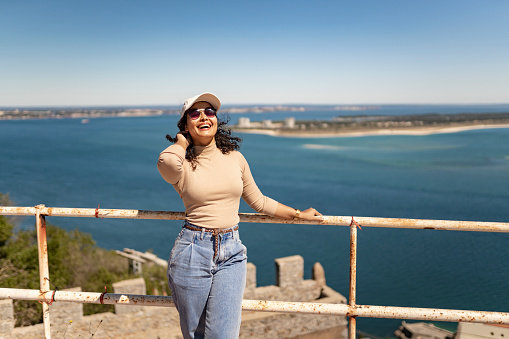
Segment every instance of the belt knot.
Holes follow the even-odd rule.
[[[238,230],[238,225],[232,228],[225,229],[213,228],[205,228],[197,227],[186,224],[185,223],[184,227],[191,230],[196,231],[203,231],[208,233],[212,233],[212,235],[214,238],[214,254],[213,259],[215,260],[217,256],[218,252],[219,242],[218,242],[220,233],[221,234],[228,233]]]

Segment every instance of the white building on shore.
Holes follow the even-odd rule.
[[[237,124],[239,127],[248,128],[251,126],[250,118],[244,117],[240,117]]]
[[[295,128],[295,118],[293,117],[288,117],[284,119],[284,127],[287,128]]]

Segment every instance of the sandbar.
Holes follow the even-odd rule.
[[[237,128],[233,125],[232,130],[239,133],[256,134],[260,134],[278,137],[313,138],[351,137],[378,136],[397,135],[422,136],[436,134],[441,134],[454,133],[472,130],[482,129],[509,128],[509,124],[466,124],[464,125],[438,126],[428,127],[422,127],[418,126],[402,128],[380,128],[352,129],[326,130],[302,131],[278,129],[257,129]]]

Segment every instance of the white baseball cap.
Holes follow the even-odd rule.
[[[212,105],[213,108],[217,111],[221,107],[221,103],[218,97],[211,93],[206,92],[190,98],[186,100],[182,108],[180,113],[180,117],[182,118],[184,114],[194,103],[199,102],[207,102]]]

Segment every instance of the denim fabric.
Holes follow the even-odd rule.
[[[210,233],[202,231],[196,231],[183,228],[176,240],[169,259],[168,272],[169,285],[177,309],[179,313],[181,330],[185,339],[192,338],[196,339],[201,338],[211,339],[216,338],[238,338],[240,329],[242,302],[246,279],[247,250],[240,240],[238,230],[229,233],[219,234],[217,257],[214,260],[214,236]],[[198,226],[187,224],[194,227]]]

